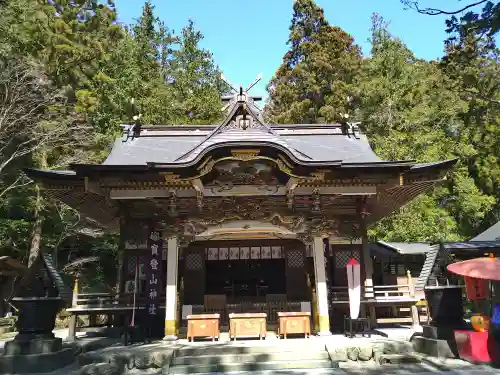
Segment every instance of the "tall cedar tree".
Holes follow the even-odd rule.
[[[450,78],[440,69],[438,64],[417,59],[403,43],[390,35],[382,19],[375,16],[373,20],[372,41],[372,56],[364,61],[362,73],[357,80],[359,108],[356,114],[361,121],[378,155],[385,159],[414,159],[420,162],[430,162],[458,157],[460,161],[446,183],[435,190],[414,200],[394,215],[381,221],[372,232],[375,238],[397,241],[430,241],[466,239],[475,234],[477,229],[494,202],[491,196],[484,194],[475,183],[467,168],[467,160],[477,152],[470,143],[468,129],[464,128],[460,114],[468,108],[459,91],[450,89]]]
[[[177,122],[186,124],[213,123],[218,121],[221,115],[220,108],[220,97],[225,87],[220,77],[220,72],[213,60],[211,52],[200,47],[199,44],[203,38],[202,33],[194,27],[194,22],[190,19],[188,23],[182,30],[179,39],[179,48],[173,52],[173,57],[166,75],[167,82],[171,84],[175,92],[175,113]]]
[[[467,105],[460,113],[462,124],[458,131],[462,138],[465,138],[474,152],[470,154],[466,161],[469,172],[474,178],[478,187],[484,193],[496,198],[496,204],[486,217],[479,229],[485,229],[500,220],[500,85],[500,50],[496,45],[496,41],[492,32],[480,27],[475,28],[471,26],[472,19],[469,13],[460,18],[454,17],[447,21],[449,37],[446,42],[446,54],[439,64],[451,79],[448,89],[458,92]],[[496,14],[496,30],[498,30],[499,14],[500,5],[492,6],[487,4],[484,9],[482,18],[490,19],[490,28],[495,25],[494,16],[486,17],[484,12],[488,11],[492,14]]]
[[[360,69],[361,61],[361,55],[360,48],[354,44],[353,38],[339,27],[329,25],[323,14],[323,9],[317,6],[313,0],[296,0],[293,7],[294,12],[290,29],[290,35],[287,43],[291,49],[283,56],[283,62],[267,87],[270,101],[266,107],[266,114],[271,122],[282,123],[328,123],[339,121],[345,113],[349,113],[351,88],[352,81]]]

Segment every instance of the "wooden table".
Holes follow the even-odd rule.
[[[267,313],[229,313],[230,325],[230,337],[236,341],[236,337],[253,337],[257,336],[261,340],[266,337],[267,333],[267,328],[266,323]]]
[[[279,325],[278,326],[278,337],[281,337],[282,334],[285,340],[288,334],[304,334],[306,338],[310,337],[311,331],[311,326],[310,322],[311,312],[278,312]]]
[[[220,334],[220,314],[200,314],[196,315],[188,315],[186,318],[188,322],[188,326],[187,337],[188,341],[194,341],[194,337],[210,337],[214,341],[219,338]]]

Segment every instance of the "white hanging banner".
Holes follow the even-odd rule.
[[[356,319],[359,317],[361,297],[360,272],[360,264],[356,259],[352,258],[346,265],[349,299],[350,315],[351,319]]]

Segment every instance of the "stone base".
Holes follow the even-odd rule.
[[[177,341],[178,339],[179,338],[175,335],[168,335],[163,338],[163,341]]]
[[[422,336],[427,338],[443,340],[454,340],[455,336],[454,335],[454,331],[458,329],[467,329],[465,324],[458,326],[445,326],[423,325],[422,328]]]
[[[454,340],[449,340],[439,339],[424,337],[415,337],[412,341],[415,351],[421,353],[431,356],[441,358],[458,358],[458,352],[456,344]]]
[[[333,334],[329,331],[321,331],[316,334],[318,336],[330,336]]]
[[[16,374],[39,373],[45,373],[52,372],[70,365],[75,361],[75,349],[67,348],[56,352],[50,353],[19,355],[6,355],[0,356],[0,374]]]
[[[5,343],[4,354],[12,356],[18,355],[41,354],[45,354],[57,352],[62,349],[62,338],[55,338],[53,334],[38,336],[36,335],[18,334],[14,339]]]
[[[14,332],[14,327],[10,326],[0,326],[0,334],[11,333],[9,332]]]

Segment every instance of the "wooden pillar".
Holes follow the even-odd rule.
[[[177,340],[177,326],[176,322],[177,316],[177,291],[178,269],[178,242],[177,237],[170,237],[167,241],[167,257],[166,288],[165,311],[165,326],[164,331],[165,335],[164,340]]]
[[[331,335],[330,328],[329,314],[328,297],[328,291],[326,277],[324,243],[322,237],[315,237],[313,241],[313,251],[316,280],[316,291],[318,303],[319,323],[319,330],[318,335],[324,336]]]
[[[369,243],[367,230],[366,217],[367,213],[366,200],[364,197],[359,203],[359,218],[361,235],[362,245],[362,259],[363,265],[365,272],[365,279],[364,283],[365,289],[364,297],[372,300],[375,296],[373,286],[373,263]],[[371,321],[372,326],[376,326],[376,313],[375,304],[371,303],[369,305],[369,313]]]
[[[67,341],[72,341],[76,340],[77,320],[77,315],[73,313],[70,316],[70,317]],[[72,298],[72,306],[70,306],[74,308],[77,307],[77,301],[79,289],[78,284],[78,277],[76,277],[74,283],[73,293]]]
[[[420,325],[420,320],[418,307],[416,304],[412,304],[410,308],[412,321],[412,328],[415,329],[419,327]]]
[[[117,269],[116,283],[115,290],[116,290],[115,299],[118,300],[123,292],[124,290],[124,284],[125,280],[124,275],[124,255],[126,239],[126,223],[125,219],[120,219],[120,233],[118,250]]]

